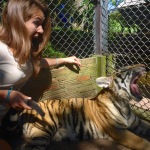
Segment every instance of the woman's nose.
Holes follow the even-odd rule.
[[[39,26],[37,30],[38,33],[43,34],[44,31],[42,26]]]

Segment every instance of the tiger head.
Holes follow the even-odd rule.
[[[138,87],[137,82],[141,75],[146,74],[146,70],[144,65],[142,64],[137,64],[137,65],[122,67],[124,68],[119,69],[119,71],[115,72],[113,72],[110,76],[106,77],[100,77],[96,79],[96,82],[98,86],[106,89],[107,88],[108,88],[113,91],[113,93],[120,97],[120,98],[130,101],[128,100],[134,99],[136,101],[140,101],[142,99],[142,95]]]

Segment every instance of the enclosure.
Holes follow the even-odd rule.
[[[150,0],[68,0],[45,0],[49,7],[51,16],[52,26],[52,32],[49,44],[43,53],[43,57],[54,57],[54,58],[71,56],[74,55],[81,59],[82,65],[80,69],[76,68],[61,66],[58,68],[53,68],[46,70],[41,70],[40,75],[36,78],[32,77],[22,90],[25,93],[32,96],[36,100],[43,100],[51,98],[87,97],[94,96],[100,90],[95,83],[95,79],[99,76],[105,76],[110,74],[114,70],[118,69],[123,66],[141,63],[146,65],[148,71],[147,76],[140,79],[139,84],[140,88],[143,93],[143,100],[138,103],[131,101],[131,107],[137,114],[149,121],[150,121],[150,51],[149,47],[150,21],[149,22],[150,14]],[[0,0],[0,16],[3,8],[6,2],[5,0]]]

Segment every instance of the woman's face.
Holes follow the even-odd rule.
[[[43,30],[42,24],[43,24],[45,18],[43,12],[41,10],[37,10],[39,11],[36,11],[35,15],[27,21],[26,20],[25,25],[29,33],[29,36],[32,38],[37,38],[42,35],[44,31]]]

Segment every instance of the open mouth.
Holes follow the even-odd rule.
[[[136,99],[134,100],[140,101],[142,98],[142,94],[138,86],[137,82],[140,77],[146,74],[145,68],[144,70],[140,72],[135,74],[132,78],[130,86],[131,93]]]

